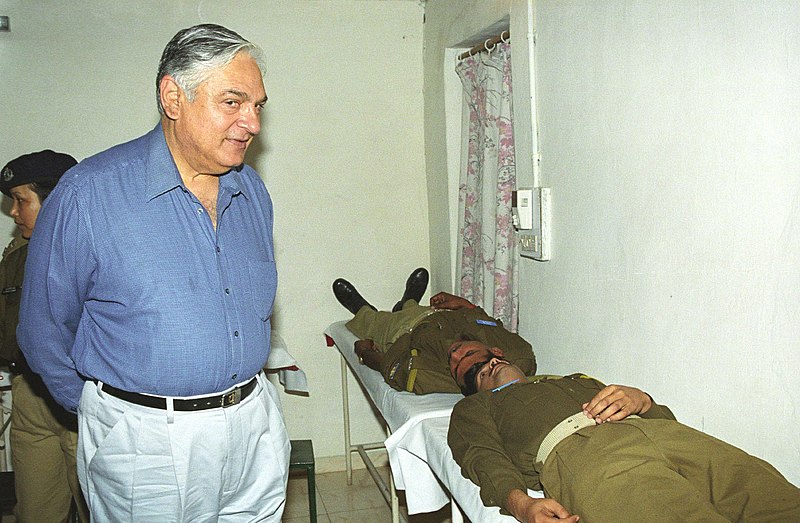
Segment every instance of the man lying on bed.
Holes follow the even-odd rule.
[[[650,396],[636,388],[615,385],[607,386],[584,375],[528,377],[522,371],[482,343],[464,338],[453,346],[454,375],[466,397],[453,408],[447,441],[464,475],[479,486],[481,498],[486,506],[498,506],[523,522],[583,522],[596,523],[745,521],[750,522],[800,522],[800,491],[769,464],[719,440],[678,423],[669,409],[654,402]],[[530,498],[525,489],[543,489],[547,498]]]
[[[448,364],[448,349],[459,333],[466,332],[485,343],[506,348],[503,355],[528,374],[534,374],[536,369],[535,357],[530,344],[517,335],[506,330],[500,321],[493,318],[467,300],[447,293],[438,293],[430,299],[430,306],[423,306],[419,303],[427,287],[428,271],[420,267],[409,276],[403,296],[395,305],[392,312],[378,311],[362,297],[350,282],[338,278],[333,284],[333,291],[338,301],[355,316],[346,327],[359,338],[354,347],[360,362],[381,373],[388,384],[398,390],[422,394],[437,392],[461,392],[453,379]]]

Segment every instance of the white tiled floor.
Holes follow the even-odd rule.
[[[317,502],[317,522],[322,523],[370,523],[391,522],[391,511],[379,489],[368,472],[364,469],[353,470],[353,485],[347,485],[346,471],[316,474]],[[307,482],[304,475],[290,476],[287,498],[287,507],[284,513],[283,523],[307,523],[309,519],[308,514]],[[403,518],[410,523],[451,523],[449,505],[434,513],[414,515],[408,517],[401,491],[401,513]],[[387,466],[377,469],[388,483],[389,470]]]
[[[391,512],[380,491],[369,474],[365,469],[353,470],[353,485],[347,485],[346,471],[316,474],[317,522],[322,523],[376,523],[391,522]],[[309,517],[307,480],[304,474],[290,476],[287,497],[287,504],[282,523],[308,523]],[[402,518],[409,523],[451,523],[449,505],[434,513],[415,515],[408,517],[401,491],[401,510]],[[14,516],[2,516],[0,523],[15,523]],[[387,466],[378,469],[388,483],[389,470]]]

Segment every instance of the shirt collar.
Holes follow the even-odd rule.
[[[146,175],[146,197],[148,201],[183,185],[180,174],[167,145],[162,126],[160,121],[154,129],[145,136]],[[244,164],[232,169],[227,173],[220,176],[220,193],[228,193],[232,196],[240,193],[247,197],[246,187],[242,182],[240,172],[245,168]]]

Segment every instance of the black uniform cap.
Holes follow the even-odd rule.
[[[14,159],[5,166],[0,174],[0,192],[10,197],[10,189],[17,186],[34,182],[55,184],[58,180],[68,169],[77,164],[76,160],[70,155],[49,150],[44,150],[39,152],[27,154]]]

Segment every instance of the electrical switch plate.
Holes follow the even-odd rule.
[[[519,230],[528,230],[532,229],[533,223],[533,189],[519,189],[517,192],[517,207],[519,222]]]
[[[532,195],[531,201],[532,217],[531,227],[526,230],[520,227],[518,238],[521,256],[541,261],[551,260],[550,222],[551,212],[551,194],[549,188],[535,188],[531,190]],[[521,198],[518,194],[518,203]]]

